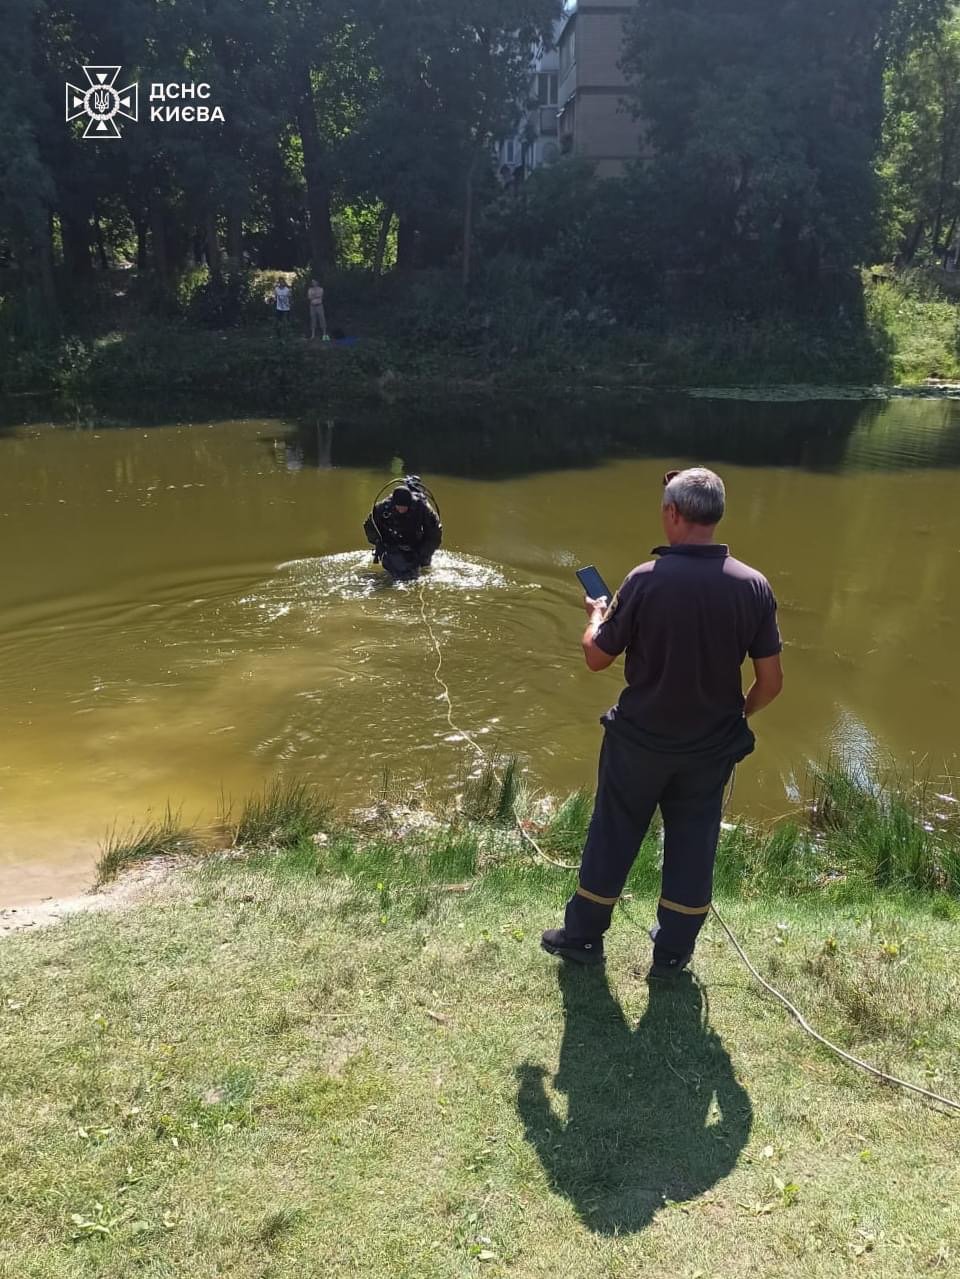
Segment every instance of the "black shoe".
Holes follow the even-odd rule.
[[[669,981],[675,978],[686,969],[691,960],[693,955],[692,951],[682,955],[659,952],[655,947],[652,964],[647,975],[649,980],[664,981]]]
[[[602,941],[576,941],[568,939],[563,929],[549,929],[542,934],[541,947],[548,953],[582,965],[602,965],[605,961]]]

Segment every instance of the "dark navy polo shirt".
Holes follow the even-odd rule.
[[[616,706],[603,717],[605,725],[645,748],[664,752],[746,755],[754,742],[745,720],[741,668],[745,658],[768,658],[781,652],[782,644],[777,622],[777,602],[765,576],[731,556],[727,546],[718,544],[682,545],[654,549],[657,559],[635,567],[617,592],[595,637],[596,646],[611,657],[626,652],[625,675],[627,684]]]

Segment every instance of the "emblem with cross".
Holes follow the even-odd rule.
[[[115,117],[121,116],[134,121],[138,120],[138,85],[134,83],[122,89],[114,88],[121,70],[120,66],[84,66],[83,71],[88,83],[87,89],[66,83],[66,120],[71,121],[83,115],[90,117],[82,137],[87,138],[117,139],[122,136]]]

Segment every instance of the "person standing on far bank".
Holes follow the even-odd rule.
[[[312,279],[307,293],[309,305],[310,321],[310,338],[315,339],[319,327],[324,342],[329,340],[328,335],[324,304],[324,289],[316,279]]]
[[[650,978],[669,978],[686,968],[711,904],[714,863],[720,831],[724,791],[736,764],[754,750],[755,740],[747,720],[779,696],[783,682],[776,599],[761,573],[736,559],[713,538],[726,506],[721,477],[702,467],[665,475],[661,514],[667,544],[654,550],[656,558],[633,569],[611,601],[585,599],[589,622],[581,642],[589,670],[603,671],[624,651],[626,686],[616,706],[605,714],[595,807],[582,856],[578,887],[567,904],[563,928],[544,931],[541,946],[550,953],[581,964],[604,963],[603,938],[656,808],[660,807],[664,830],[663,870]],[[745,699],[742,692],[741,666],[749,654],[756,675]]]
[[[288,283],[282,277],[277,280],[274,291],[275,303],[275,312],[276,332],[279,334],[281,328],[289,325],[292,299],[292,291]]]

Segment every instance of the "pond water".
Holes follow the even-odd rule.
[[[395,471],[421,472],[439,498],[447,537],[421,598],[440,645],[457,721],[491,748],[520,753],[537,783],[554,794],[593,784],[601,713],[619,694],[620,672],[587,673],[578,648],[583,616],[573,569],[593,561],[613,585],[660,540],[658,510],[664,469],[698,461],[718,468],[729,488],[724,540],[769,576],[779,597],[788,683],[782,700],[757,721],[759,749],[739,772],[735,808],[770,817],[790,809],[808,761],[836,747],[861,759],[888,756],[941,773],[956,767],[958,684],[954,667],[960,614],[960,406],[950,401],[743,403],[674,397],[627,404],[598,399],[554,405],[449,404],[443,411],[372,407],[310,420],[140,420],[84,414],[67,423],[19,408],[0,419],[0,526],[4,555],[0,598],[0,905],[70,891],[87,883],[103,832],[172,805],[188,820],[214,820],[222,797],[239,799],[278,771],[313,778],[342,803],[367,801],[384,774],[454,786],[474,764],[473,752],[450,733],[417,588],[386,589],[365,548],[361,527],[373,496]]]

